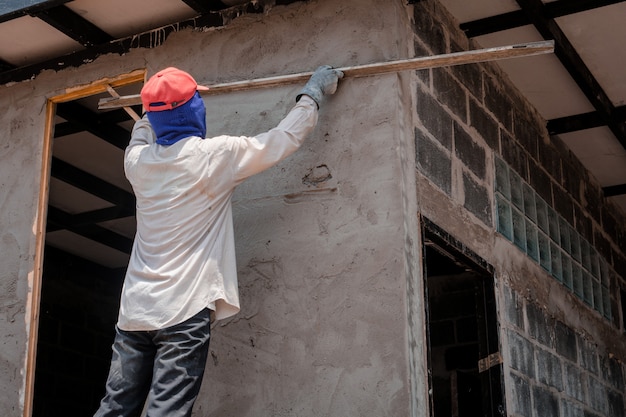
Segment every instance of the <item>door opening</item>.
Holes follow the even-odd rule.
[[[135,205],[132,190],[123,173],[123,155],[134,121],[131,113],[142,113],[139,106],[129,111],[122,110],[98,111],[98,100],[118,93],[122,95],[139,93],[145,77],[145,70],[73,89],[49,101],[49,162],[50,170],[45,237],[39,244],[44,255],[39,294],[33,294],[33,303],[38,303],[38,321],[31,335],[31,345],[37,348],[29,357],[28,371],[30,381],[26,400],[25,415],[39,417],[62,415],[67,416],[82,416],[93,415],[103,394],[110,359],[121,286],[135,231],[134,209]]]
[[[504,400],[502,385],[502,366],[499,351],[498,327],[495,300],[493,271],[491,267],[445,232],[424,218],[424,254],[429,373],[431,417],[497,417],[505,415]]]

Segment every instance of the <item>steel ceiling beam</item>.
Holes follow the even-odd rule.
[[[551,136],[552,135],[556,135],[594,128],[604,126],[604,122],[598,111],[568,116],[550,120],[547,123],[547,128]],[[616,113],[620,119],[626,120],[626,106],[620,106],[615,108]]]
[[[49,20],[51,25],[58,25],[64,33],[72,34],[71,38],[76,39],[84,45],[85,49],[21,67],[14,67],[9,64],[4,66],[0,60],[0,85],[30,79],[38,75],[41,71],[51,69],[56,71],[69,67],[78,67],[94,60],[101,55],[116,53],[121,55],[137,48],[151,48],[156,46],[152,31],[148,31],[123,38],[101,42],[108,37],[104,32],[79,16],[77,20],[75,16],[69,17],[73,22],[65,22],[63,16],[71,16],[70,12],[61,9],[47,12],[72,0],[51,0],[23,9],[0,16],[0,23],[26,15],[36,15]],[[224,25],[225,19],[219,11],[226,9],[218,9],[222,1],[212,0],[183,0],[195,10],[200,12],[199,16],[152,30],[159,30],[159,38],[163,43],[170,34],[188,28],[219,27]],[[264,8],[250,2],[245,9],[246,13],[262,13]],[[275,5],[286,5],[303,0],[275,0]],[[80,33],[81,28],[85,29],[85,34]]]
[[[626,194],[626,184],[622,184],[618,185],[611,186],[605,187],[603,187],[603,191],[605,196],[608,197],[617,196]]]
[[[64,5],[53,7],[30,13],[31,16],[39,18],[62,33],[86,47],[107,43],[115,39],[114,38],[87,20]]]
[[[56,7],[69,2],[73,0],[0,0],[0,23],[4,22],[50,8]]]
[[[57,105],[57,115],[76,126],[83,131],[87,131],[120,149],[124,150],[128,144],[130,137],[130,132],[115,124],[110,123],[101,115],[92,111],[76,102],[66,102]]]
[[[219,0],[181,0],[185,3],[191,8],[200,14],[204,14],[206,13],[218,11],[229,7],[223,3]]]
[[[460,27],[466,34],[470,38],[519,27],[531,24],[531,20],[522,9],[461,24]],[[602,7],[623,2],[626,0],[558,0],[544,5],[544,10],[543,12],[548,19],[553,19]]]
[[[516,0],[534,26],[545,39],[555,39],[555,54],[598,113],[603,121],[616,137],[622,146],[626,149],[626,124],[624,120],[620,120],[618,112],[607,95],[554,19],[547,16],[544,9],[544,3],[540,0]]]
[[[50,228],[54,230],[67,230],[89,239],[127,254],[130,254],[133,244],[133,240],[110,230],[95,224],[73,225],[70,223],[73,216],[57,208],[49,206],[48,211],[47,222]],[[51,231],[49,228],[47,232]]]
[[[51,165],[51,176],[57,179],[95,196],[101,199],[126,209],[134,210],[136,201],[134,195],[96,176],[78,168],[54,156]]]
[[[559,59],[596,110],[595,112],[565,117],[548,121],[547,130],[553,135],[604,126],[608,127],[622,146],[626,149],[626,112],[624,106],[616,108],[577,52],[558,25],[555,19],[561,17],[623,2],[626,0],[560,0],[544,4],[541,0],[516,0],[521,9],[516,11],[461,24],[460,27],[466,34],[470,38],[527,25],[533,24],[545,39],[555,39],[555,54]],[[605,197],[626,194],[626,187],[619,185],[612,187],[607,187],[603,189]]]

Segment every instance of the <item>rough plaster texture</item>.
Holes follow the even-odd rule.
[[[34,221],[36,214],[38,201],[41,160],[41,140],[32,140],[36,137],[42,139],[44,127],[44,108],[40,102],[35,106],[32,99],[33,88],[29,85],[0,94],[0,104],[5,109],[0,116],[0,135],[3,139],[0,145],[1,176],[0,185],[0,256],[0,326],[2,337],[0,352],[0,415],[19,415],[24,374],[24,363],[27,340],[28,324],[26,319],[27,305],[27,298],[34,268],[34,250],[35,240]]]
[[[276,167],[240,186],[234,201],[242,308],[241,314],[214,327],[209,366],[194,415],[268,415],[423,415],[424,380],[414,381],[423,371],[421,308],[413,303],[420,298],[421,285],[412,282],[419,273],[415,253],[419,239],[415,217],[415,197],[406,193],[414,189],[410,157],[412,150],[411,98],[403,93],[410,81],[404,76],[390,76],[344,81],[338,94],[321,107],[319,126],[300,151]],[[410,28],[406,2],[342,1],[319,0],[271,9],[267,14],[239,18],[223,29],[174,33],[159,47],[132,51],[124,56],[106,56],[82,67],[43,73],[34,80],[3,87],[0,93],[2,141],[0,148],[0,188],[1,274],[0,325],[3,347],[0,353],[0,415],[21,415],[29,316],[27,309],[36,247],[34,234],[41,167],[46,98],[63,93],[65,88],[145,67],[149,73],[173,64],[191,72],[200,82],[218,82],[305,71],[321,64],[344,66],[406,57],[410,51]],[[253,134],[273,127],[292,105],[298,86],[207,98],[209,133]],[[408,309],[415,324],[407,332],[406,319]]]

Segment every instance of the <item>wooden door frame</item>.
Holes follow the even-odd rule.
[[[106,92],[112,87],[114,88],[146,81],[146,69],[139,69],[113,77],[100,79],[87,84],[66,88],[64,93],[48,98],[46,105],[44,137],[37,211],[34,225],[36,240],[35,246],[34,267],[28,277],[30,290],[27,297],[26,306],[27,326],[26,330],[28,338],[25,365],[25,373],[23,405],[23,417],[32,417],[33,409],[35,375],[40,309],[45,237],[45,232],[50,182],[50,175],[56,106],[59,103],[71,101]]]

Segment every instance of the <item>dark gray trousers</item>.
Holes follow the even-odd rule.
[[[116,336],[113,346],[112,360],[106,387],[106,393],[94,417],[132,417],[140,415],[145,404],[148,417],[187,417],[191,415],[192,408],[199,391],[207,359],[210,334],[210,309],[205,309],[183,323],[168,328],[151,331],[123,331],[116,327]]]

